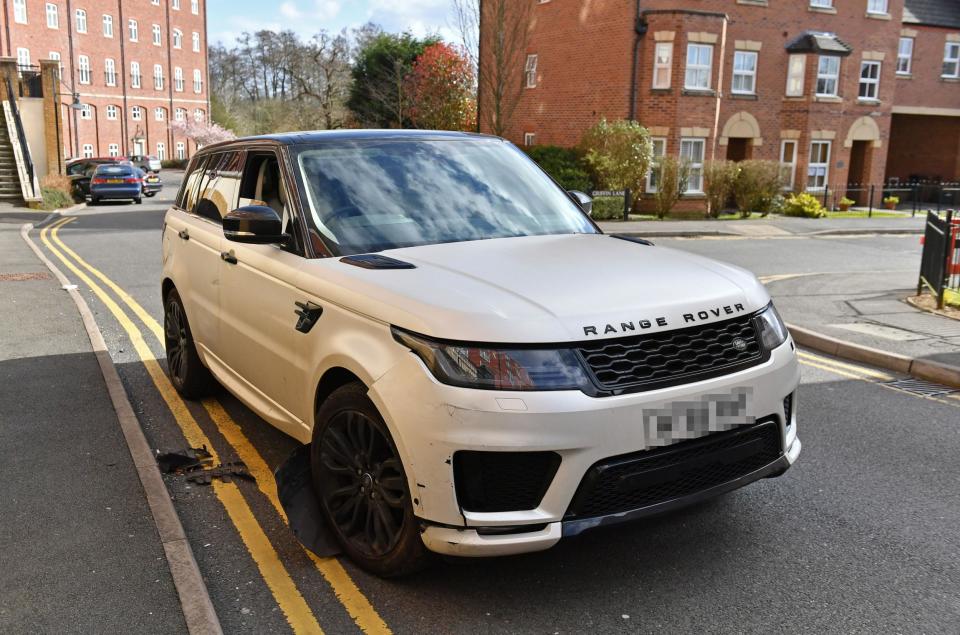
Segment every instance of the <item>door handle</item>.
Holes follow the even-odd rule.
[[[182,239],[185,240],[189,240],[190,238],[188,230],[184,229],[178,232],[178,236]]]
[[[297,331],[304,333],[308,333],[313,327],[321,315],[323,311],[322,307],[311,302],[294,302],[298,309],[294,311],[299,317],[295,327]]]
[[[221,259],[230,264],[237,264],[238,260],[232,251],[224,251],[220,253]]]

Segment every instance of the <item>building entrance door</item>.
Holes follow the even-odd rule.
[[[739,162],[750,158],[751,139],[745,138],[730,138],[728,141],[726,159],[732,161]]]
[[[870,148],[873,142],[867,141],[854,141],[851,150],[846,197],[855,201],[857,205],[866,205],[869,189],[870,160],[871,156]]]

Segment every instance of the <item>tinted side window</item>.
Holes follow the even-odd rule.
[[[181,208],[187,211],[192,211],[196,201],[197,191],[198,184],[203,173],[203,169],[206,161],[206,157],[201,157],[192,162],[192,167],[186,176],[182,187],[177,199],[177,205]]]
[[[194,213],[217,222],[221,222],[223,217],[229,212],[236,208],[236,199],[241,175],[242,163],[242,153],[235,151],[221,153],[211,156],[205,167],[203,181],[200,186],[202,193],[196,205]]]

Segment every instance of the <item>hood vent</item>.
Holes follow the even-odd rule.
[[[413,264],[395,259],[390,257],[377,254],[358,254],[344,257],[340,259],[341,262],[366,269],[388,270],[395,269],[410,269],[417,268]]]

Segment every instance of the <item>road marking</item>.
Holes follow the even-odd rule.
[[[203,399],[202,405],[227,442],[246,465],[256,480],[256,484],[286,524],[287,517],[279,501],[274,475],[265,461],[237,424],[216,399]],[[304,547],[305,552],[328,583],[347,612],[363,632],[374,634],[389,634],[390,629],[341,564],[337,558],[321,558]],[[80,257],[61,240],[58,233],[59,225],[54,231],[52,237],[55,242],[118,295],[123,302],[134,312],[163,347],[165,343],[162,326],[138,302],[111,279]],[[200,447],[200,443],[191,447]]]
[[[214,481],[212,485],[216,496],[220,500],[284,615],[295,633],[323,633],[319,624],[263,530],[258,523],[236,484]],[[183,401],[176,393],[136,325],[108,294],[59,250],[46,235],[52,229],[53,240],[60,243],[57,234],[60,228],[76,219],[68,218],[41,231],[41,240],[56,257],[90,288],[111,312],[125,330],[154,384],[174,416],[188,443],[193,447],[207,446],[214,462],[219,462],[215,448],[203,432]]]
[[[829,365],[870,376],[883,381],[893,381],[895,378],[891,375],[862,366],[852,364],[814,354],[801,350],[797,353],[801,359],[805,359]]]

